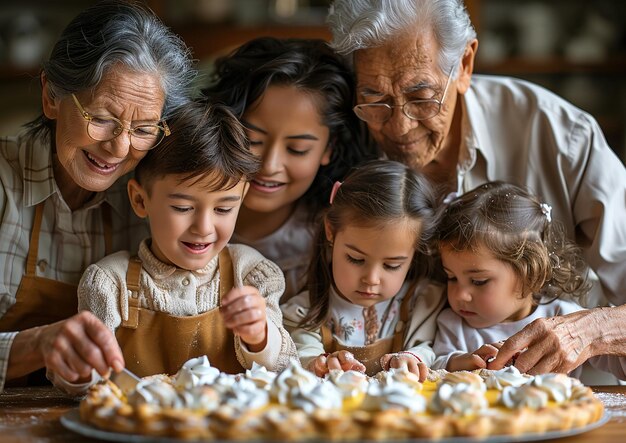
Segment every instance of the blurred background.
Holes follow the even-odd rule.
[[[562,96],[596,117],[613,149],[626,163],[626,0],[466,0],[466,4],[479,36],[479,49],[475,72],[502,74],[527,79],[540,84]],[[324,21],[331,0],[146,0],[147,4],[191,47],[202,71],[209,72],[213,58],[229,51],[247,40],[258,36],[331,38]],[[81,10],[96,1],[84,0],[0,0],[0,134],[15,134],[22,124],[37,116],[40,108],[39,66],[65,25]]]

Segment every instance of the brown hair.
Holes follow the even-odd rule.
[[[330,225],[335,234],[348,226],[371,227],[383,227],[406,220],[413,226],[415,254],[407,278],[415,279],[429,272],[430,243],[436,227],[437,201],[436,195],[429,181],[421,174],[398,162],[387,160],[377,160],[368,162],[356,168],[349,174],[336,193],[333,201],[323,217]],[[323,221],[318,229],[314,246],[313,258],[309,269],[308,280],[309,299],[311,308],[299,325],[306,328],[315,328],[323,322],[328,314],[329,294],[333,281],[330,259],[332,247],[326,238]]]
[[[154,180],[169,175],[181,175],[181,183],[191,180],[195,182],[211,177],[209,185],[212,190],[228,189],[237,185],[242,179],[248,181],[256,174],[260,166],[260,159],[251,153],[245,131],[239,121],[225,105],[190,102],[182,106],[169,121],[171,135],[167,137],[156,147],[148,152],[136,167],[135,174],[137,181],[150,192],[151,184]]]
[[[457,251],[475,251],[482,246],[486,247],[495,258],[509,264],[522,283],[522,294],[532,293],[536,303],[544,296],[557,298],[564,293],[579,298],[587,294],[591,286],[587,280],[586,267],[580,256],[578,248],[566,239],[561,225],[551,219],[550,209],[535,196],[515,185],[497,181],[484,184],[452,201],[443,212],[441,221],[437,231],[437,243],[439,248],[449,247]]]

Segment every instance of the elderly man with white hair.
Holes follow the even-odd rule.
[[[459,194],[488,181],[503,180],[527,187],[552,206],[554,219],[563,223],[568,236],[580,246],[593,278],[595,300],[603,298],[615,306],[595,308],[564,316],[537,320],[505,342],[490,368],[499,369],[518,352],[527,348],[516,360],[517,369],[533,373],[569,371],[595,355],[626,355],[626,214],[626,171],[623,164],[610,148],[594,118],[551,92],[532,83],[508,77],[472,75],[479,42],[462,0],[335,0],[327,19],[333,35],[333,46],[339,53],[351,56],[357,80],[355,113],[367,123],[370,134],[387,156],[423,171],[435,182]],[[613,358],[609,370],[623,378],[622,358]]]

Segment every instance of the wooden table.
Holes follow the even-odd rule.
[[[0,396],[0,442],[5,443],[22,442],[26,443],[79,442],[102,442],[99,440],[83,437],[64,428],[58,419],[68,411],[78,406],[77,402],[66,398],[59,392],[50,387],[38,387],[36,388],[8,388]],[[598,429],[576,436],[551,441],[561,443],[568,443],[591,442],[596,443],[624,441],[626,434],[626,386],[599,386],[593,388],[610,415],[610,421]]]

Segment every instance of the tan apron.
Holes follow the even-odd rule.
[[[360,347],[352,346],[345,346],[341,344],[334,338],[330,329],[326,324],[322,325],[321,330],[322,341],[325,352],[330,353],[343,350],[347,350],[353,354],[355,358],[365,365],[367,375],[372,376],[382,370],[380,363],[380,358],[386,354],[402,351],[405,332],[405,328],[409,319],[409,310],[410,302],[415,286],[412,286],[405,296],[401,304],[400,311],[400,318],[395,328],[395,332],[392,336],[380,339],[369,345]]]
[[[16,296],[15,304],[10,308],[0,320],[0,332],[19,331],[52,323],[69,318],[77,313],[77,285],[72,284],[37,276],[36,271],[38,256],[39,237],[45,201],[36,206],[25,273],[21,280]],[[110,255],[112,247],[111,222],[111,214],[109,204],[103,204],[103,226],[105,245],[105,253]],[[6,386],[15,386],[36,385],[45,382],[45,372],[39,370],[27,376],[8,382]]]
[[[243,372],[243,368],[236,358],[233,332],[225,327],[218,307],[198,315],[181,317],[140,307],[138,298],[140,281],[141,263],[139,257],[132,257],[129,263],[127,274],[127,286],[131,293],[128,299],[128,320],[124,320],[115,333],[122,350],[127,368],[138,375],[143,376],[165,373],[170,375],[176,373],[187,360],[198,356],[207,355],[212,366],[219,368],[221,371],[233,374]],[[226,247],[219,254],[219,267],[220,277],[219,288],[220,306],[222,297],[233,287],[233,266]]]

